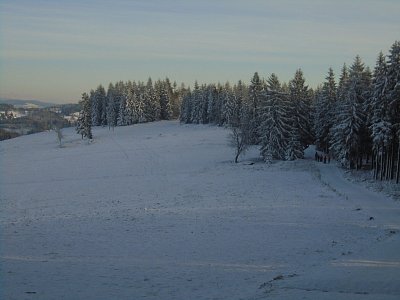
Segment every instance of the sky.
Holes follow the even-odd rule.
[[[334,0],[281,0],[277,1],[261,0],[91,0],[0,0],[0,98],[35,99],[56,103],[74,103],[79,101],[83,92],[87,92],[101,84],[106,87],[111,82],[132,80],[145,82],[149,76],[154,80],[165,78],[190,85],[196,80],[200,83],[249,81],[256,71],[264,78],[275,72],[282,81],[290,80],[298,68],[302,68],[308,85],[314,87],[323,82],[330,66],[338,75],[344,62],[350,66],[356,55],[360,55],[365,64],[373,69],[378,53],[382,51],[387,54],[392,44],[400,38],[400,0]]]

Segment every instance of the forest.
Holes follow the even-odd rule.
[[[387,54],[379,53],[373,71],[357,55],[351,65],[344,64],[337,80],[332,68],[328,69],[324,82],[315,89],[308,87],[302,69],[296,70],[293,78],[288,82],[281,82],[275,72],[263,79],[255,72],[249,84],[239,81],[233,85],[228,82],[224,84],[218,83],[204,84],[194,83],[193,87],[187,87],[183,84],[171,83],[169,79],[153,82],[150,77],[147,82],[124,82],[110,83],[107,90],[101,85],[88,94],[84,93],[81,101],[82,109],[77,125],[77,131],[83,137],[92,138],[91,126],[107,126],[111,129],[115,127],[153,121],[179,118],[182,123],[212,124],[231,128],[236,135],[238,143],[249,145],[259,145],[262,158],[267,162],[275,160],[291,160],[303,158],[305,149],[311,144],[315,144],[317,149],[337,160],[347,169],[373,169],[374,179],[400,181],[400,42],[395,41]]]

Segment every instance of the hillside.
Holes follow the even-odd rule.
[[[58,148],[55,132],[44,132],[0,142],[1,190],[0,229],[0,299],[292,299],[398,299],[400,295],[400,203],[348,181],[334,164],[315,163],[313,149],[309,149],[304,160],[266,164],[258,159],[258,149],[251,149],[238,165],[233,163],[234,152],[227,145],[227,132],[224,128],[204,125],[181,125],[174,120],[114,128],[115,131],[97,127],[93,131],[95,139],[91,144],[81,140],[72,128],[65,128],[64,148]]]
[[[17,107],[32,108],[43,108],[50,107],[55,105],[57,104],[42,101],[36,100],[30,100],[14,99],[0,98],[0,103],[4,104],[8,104],[13,105]]]

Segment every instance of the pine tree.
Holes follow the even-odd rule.
[[[160,119],[163,120],[168,120],[172,117],[172,112],[170,100],[170,87],[167,82],[158,80],[156,83],[155,88],[156,92],[156,96],[158,100],[160,109]]]
[[[93,138],[91,129],[92,125],[92,119],[91,114],[92,110],[90,98],[86,93],[82,93],[82,99],[80,102],[82,109],[79,116],[76,129],[78,134],[81,134],[83,139],[85,137],[89,139],[89,140]]]
[[[258,133],[260,137],[260,151],[261,155],[266,162],[270,162],[275,159],[286,159],[288,156],[288,143],[292,130],[290,123],[291,121],[288,108],[289,95],[283,92],[278,78],[274,73],[267,79],[267,90],[262,93],[260,99],[260,103],[257,114],[260,116],[261,123],[258,129]]]
[[[390,160],[392,162],[388,168],[391,170],[387,173],[391,173],[388,177],[395,178],[398,184],[400,180],[400,42],[396,41],[392,46],[389,52],[388,58],[388,62],[387,79],[388,80],[386,93],[387,95],[389,107],[390,118],[392,126],[392,135],[393,139],[392,146],[392,156]],[[394,161],[397,160],[396,167],[396,171],[394,171]],[[397,151],[397,159],[395,156],[396,149]]]
[[[376,180],[380,174],[383,179],[383,167],[382,162],[384,159],[384,155],[387,151],[387,148],[391,141],[390,142],[392,136],[391,131],[392,124],[390,123],[389,106],[388,100],[386,96],[387,82],[387,65],[385,57],[382,52],[380,52],[375,67],[372,88],[372,92],[369,103],[369,108],[372,112],[371,122],[370,127],[373,145],[374,157],[374,176]]]
[[[198,84],[195,80],[194,88],[192,92],[191,105],[191,122],[196,124],[200,124],[202,122],[203,102],[202,100],[203,96],[202,90]]]
[[[130,82],[127,84],[126,97],[126,121],[127,125],[130,125],[139,123],[144,122],[145,118],[144,108],[145,102],[145,88],[143,83]]]
[[[114,129],[115,126],[117,126],[118,108],[117,98],[115,95],[115,91],[114,86],[110,83],[108,88],[107,95],[107,100],[108,104],[107,109],[107,123],[109,127]]]
[[[160,119],[160,104],[158,100],[157,99],[151,78],[149,78],[147,82],[145,90],[144,103],[144,115],[145,119],[149,122],[155,121]]]
[[[341,131],[342,112],[346,102],[346,93],[348,89],[349,79],[348,68],[346,64],[343,65],[339,79],[336,96],[336,102],[334,106],[332,111],[333,115],[333,122],[334,124],[330,130],[329,136],[330,144],[331,145],[329,151],[336,159],[340,159],[340,157],[343,157],[342,152],[342,146],[341,148],[342,143],[340,142],[341,138]]]
[[[235,85],[231,90],[229,83],[226,84],[224,90],[225,98],[224,105],[225,105],[224,109],[226,124],[228,126],[237,127],[240,123],[240,119],[241,109],[243,98],[243,89],[244,89],[243,85],[240,80],[237,85]]]
[[[117,125],[119,126],[123,126],[127,125],[127,112],[126,107],[127,99],[127,95],[125,87],[124,88],[122,91],[119,103],[119,107],[118,112],[119,110],[117,121]]]
[[[91,89],[90,94],[90,100],[92,104],[92,113],[91,111],[92,118],[92,122],[93,126],[99,126],[101,123],[101,111],[102,105],[97,101],[99,100],[95,91]]]
[[[292,122],[292,126],[296,133],[292,134],[293,138],[296,136],[300,139],[299,143],[303,149],[307,148],[313,141],[311,126],[311,100],[309,97],[308,86],[305,85],[305,81],[302,70],[298,69],[295,74],[294,78],[289,82],[289,87],[291,108]]]
[[[190,90],[190,89],[183,95],[183,99],[181,105],[180,122],[183,123],[192,123],[192,118],[191,120],[192,112],[191,113],[192,105],[192,94]]]
[[[325,82],[322,88],[316,92],[316,102],[315,123],[314,121],[317,148],[324,151],[328,153],[331,145],[330,142],[330,137],[329,133],[334,124],[334,112],[336,99],[336,89],[337,91],[334,75],[332,68],[329,68],[328,74]]]
[[[100,84],[96,89],[95,91],[91,91],[90,96],[90,97],[92,104],[92,121],[94,126],[97,126],[106,125],[107,120],[106,119],[106,112],[107,102],[106,93],[104,87]]]
[[[262,81],[261,81],[257,72],[255,72],[252,79],[251,78],[251,83],[249,87],[249,100],[251,108],[251,125],[250,125],[252,133],[251,135],[251,139],[252,143],[258,143],[259,141],[259,137],[257,128],[259,127],[261,121],[259,115],[258,116],[261,95],[263,92],[263,86]]]
[[[216,124],[218,119],[217,102],[217,93],[215,85],[209,85],[206,92],[207,94],[207,118],[210,123]]]
[[[365,91],[369,89],[365,80],[366,76],[364,66],[359,56],[356,57],[350,69],[348,80],[344,83],[345,73],[344,71],[339,84],[340,90],[340,96],[345,98],[339,100],[338,110],[336,113],[336,125],[332,128],[333,136],[333,143],[332,147],[337,158],[341,160],[342,164],[350,168],[360,167],[362,162],[362,156],[365,151],[364,146],[363,139],[366,134],[366,121],[364,109],[366,100],[365,95]]]

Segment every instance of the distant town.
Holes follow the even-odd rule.
[[[65,127],[74,126],[79,115],[80,108],[80,104],[55,104],[45,103],[38,101],[8,100],[2,100],[0,103],[0,140],[3,140],[13,138],[22,135],[30,134],[53,129],[56,127]]]

